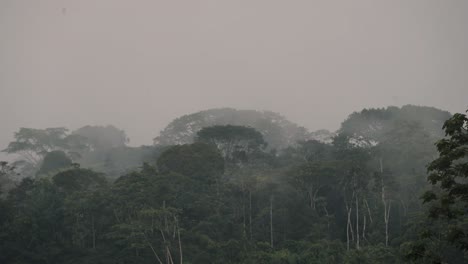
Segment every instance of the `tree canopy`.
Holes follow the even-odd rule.
[[[467,263],[467,168],[468,120],[465,114],[449,116],[443,126],[439,121],[446,113],[432,108],[406,106],[401,108],[371,109],[351,114],[337,133],[319,132],[329,139],[305,138],[278,151],[267,147],[267,135],[255,127],[229,123],[204,126],[190,134],[192,143],[135,147],[126,146],[123,137],[105,140],[100,143],[85,143],[90,147],[77,158],[71,158],[71,144],[57,145],[34,153],[41,158],[39,173],[18,176],[16,165],[0,161],[0,184],[3,192],[0,197],[0,263],[107,263],[111,264],[152,263],[166,264],[183,263],[285,263],[289,264],[312,263],[377,263],[386,264],[409,263]],[[71,135],[57,132],[63,143]],[[447,133],[437,137],[437,125]],[[90,127],[91,131],[102,133],[101,128]],[[180,129],[173,138],[185,135]],[[46,137],[57,138],[53,132]]]
[[[129,141],[129,139],[124,131],[117,128],[111,125],[105,126],[88,126],[90,125],[79,128],[71,133],[74,135],[78,135],[85,138],[87,142],[93,150],[107,150],[113,148],[121,147],[126,145]]]
[[[242,110],[238,110],[230,108],[220,108],[207,110],[179,117],[174,120],[161,131],[159,136],[154,139],[155,144],[169,145],[193,143],[198,131],[205,127],[229,125],[251,127],[261,133],[270,148],[282,149],[295,144],[298,140],[303,140],[308,138],[308,133],[306,129],[297,125],[276,113],[268,111]]]
[[[248,155],[256,151],[263,150],[267,144],[264,140],[262,134],[252,128],[240,126],[225,125],[227,126],[215,126],[203,128],[198,132],[195,140],[216,146],[221,152],[224,158],[229,161],[244,160],[246,159]]]

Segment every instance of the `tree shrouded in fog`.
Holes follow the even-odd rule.
[[[25,176],[34,174],[38,170],[47,154],[54,151],[60,151],[64,153],[71,159],[76,159],[80,157],[82,153],[88,149],[86,138],[78,135],[69,134],[67,129],[63,127],[56,128],[37,129],[29,128],[20,128],[20,130],[14,133],[15,141],[10,142],[7,148],[3,150],[5,153],[19,155],[19,159],[15,163],[19,169]]]
[[[57,128],[36,129],[28,128],[22,128],[17,132],[14,133],[15,141],[9,143],[8,147],[2,151],[12,154],[19,154],[23,159],[32,164],[37,165],[41,162],[42,157],[51,151],[58,150],[73,152],[81,150],[83,147],[82,143],[84,139],[68,135],[67,132],[69,130],[63,127]]]
[[[113,148],[125,146],[129,141],[129,140],[125,132],[111,125],[105,126],[88,126],[90,125],[79,128],[71,133],[74,135],[78,135],[86,138],[86,142],[90,145],[91,149],[96,150],[107,150]]]
[[[440,136],[441,120],[447,116],[446,112],[431,108],[405,106],[382,109],[368,109],[350,115],[335,134],[322,131],[304,137],[284,136],[285,131],[262,112],[246,116],[240,126],[238,112],[230,110],[205,111],[184,117],[172,123],[181,125],[181,129],[172,128],[161,134],[162,138],[175,145],[128,147],[124,132],[113,127],[88,126],[69,134],[65,129],[21,130],[9,151],[33,154],[40,158],[40,170],[19,180],[14,166],[1,161],[0,184],[3,192],[0,196],[0,237],[0,263],[115,263],[119,264],[144,263],[248,263],[348,263],[390,264],[405,263],[466,263],[466,169],[467,115],[456,114],[445,122],[446,137]],[[71,158],[78,142],[86,145],[79,158]],[[222,116],[223,124],[213,124],[207,121],[210,114]],[[277,151],[267,147],[271,142],[284,147]],[[426,182],[426,165],[432,160],[429,166],[429,179],[433,186]],[[427,190],[423,197],[427,204],[422,203],[420,197]],[[293,145],[287,138],[297,140]],[[186,138],[190,143],[180,144]],[[437,149],[433,145],[438,138]]]
[[[193,144],[189,144],[171,147],[162,153],[157,162],[158,169],[162,172],[168,172],[170,171],[179,173],[183,175],[189,176],[202,179],[208,182],[215,182],[216,178],[222,174],[224,170],[224,163],[222,158],[218,151],[215,147],[202,143],[195,143]]]
[[[196,133],[204,127],[229,125],[240,126],[244,126],[253,128],[262,134],[269,147],[280,149],[296,144],[297,141],[308,139],[308,133],[306,129],[295,124],[289,121],[282,116],[276,113],[268,111],[242,110],[238,110],[230,108],[221,108],[219,109],[212,109],[198,112],[180,117],[172,121],[166,128],[161,131],[159,136],[154,139],[155,144],[167,145],[192,143],[196,137]]]
[[[240,126],[225,125],[227,126],[219,126],[205,127],[198,132],[195,140],[216,146],[222,154],[225,160],[233,162],[238,161],[243,161],[247,160],[249,155],[257,151],[263,150],[267,145],[263,138],[262,134],[252,128]]]
[[[65,152],[56,150],[57,151],[52,151],[46,154],[43,160],[40,168],[36,175],[38,175],[52,173],[56,173],[61,169],[69,168],[72,164],[72,160],[67,156]]]
[[[391,107],[376,109],[365,109],[360,112],[354,112],[342,123],[339,132],[350,135],[356,140],[360,141],[364,144],[369,145],[375,144],[380,142],[384,139],[388,132],[404,123],[418,123],[424,131],[430,135],[434,139],[443,136],[442,126],[444,121],[450,117],[450,113],[435,108],[409,105],[406,105],[400,108],[396,107]]]

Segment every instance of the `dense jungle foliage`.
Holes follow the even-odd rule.
[[[71,132],[64,128],[31,129],[22,127],[4,151],[17,157],[16,162],[0,162],[0,263],[215,263],[281,263],[288,264],[311,263],[468,263],[468,120],[465,114],[452,114],[435,108],[406,105],[400,108],[365,109],[351,114],[334,133],[326,131],[310,132],[274,113],[249,110],[213,109],[178,118],[166,127],[151,146],[129,147],[125,132],[112,126],[87,126]]]

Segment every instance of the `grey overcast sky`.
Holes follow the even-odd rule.
[[[63,126],[75,129],[84,125],[112,124],[125,130],[131,139],[131,145],[149,144],[162,128],[175,117],[196,111],[216,107],[229,107],[275,111],[312,130],[323,128],[335,130],[347,115],[363,108],[410,104],[434,106],[453,112],[464,111],[468,106],[468,0],[345,0],[341,1],[287,0],[74,0],[0,0],[0,147],[4,149],[18,127],[41,128]]]

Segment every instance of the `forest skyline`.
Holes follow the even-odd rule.
[[[468,94],[468,78],[465,71],[468,67],[468,34],[466,30],[468,2],[464,1],[367,1],[339,2],[321,1],[298,1],[291,4],[280,1],[197,1],[193,3],[169,3],[157,1],[68,1],[46,0],[38,2],[5,0],[0,2],[0,32],[4,37],[0,49],[0,106],[2,130],[0,145],[6,145],[18,127],[44,127],[64,126],[75,129],[85,125],[112,124],[126,131],[131,139],[130,145],[148,144],[167,123],[179,116],[211,108],[230,107],[240,109],[268,110],[280,113],[290,120],[311,130],[324,129],[335,130],[350,113],[367,108],[409,104],[431,106],[454,113],[466,111]]]

